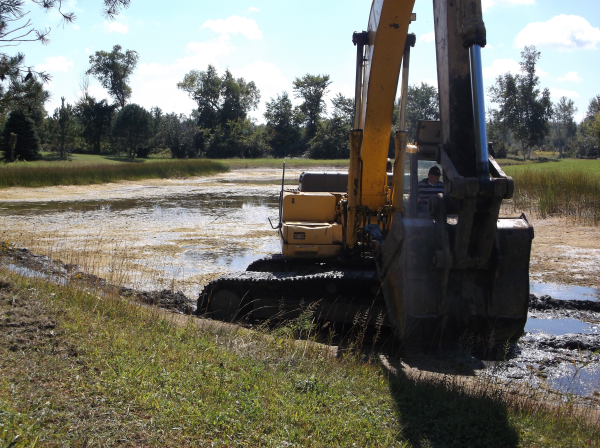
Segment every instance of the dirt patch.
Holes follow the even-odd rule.
[[[16,292],[9,283],[0,280],[0,349],[4,348],[14,352],[37,349],[44,346],[50,341],[55,340],[57,335],[55,332],[56,322],[48,316],[46,308],[41,301],[37,300],[32,296],[24,297]]]
[[[545,220],[539,219],[530,220],[535,229],[535,237],[533,241],[530,266],[530,276],[538,282],[559,283],[590,287],[600,288],[600,227],[584,226],[563,218],[550,218]]]

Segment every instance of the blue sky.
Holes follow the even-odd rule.
[[[115,44],[139,52],[140,60],[130,84],[133,90],[132,101],[148,108],[158,106],[165,112],[190,113],[196,104],[175,86],[192,69],[204,70],[211,63],[222,73],[228,67],[235,76],[255,81],[261,92],[261,106],[251,115],[261,122],[265,102],[286,90],[292,95],[292,80],[306,73],[331,75],[330,99],[338,92],[353,97],[355,53],[351,40],[352,32],[366,29],[371,0],[320,1],[314,0],[244,0],[210,1],[204,0],[160,2],[132,0],[131,6],[113,21],[104,20],[101,0],[68,0],[67,9],[78,15],[75,23],[62,26],[57,12],[45,13],[29,2],[32,8],[29,17],[37,27],[51,27],[50,44],[28,43],[14,49],[26,53],[26,64],[48,72],[53,78],[47,88],[53,95],[46,108],[50,114],[60,103],[61,95],[73,103],[78,96],[80,79],[89,65],[89,55],[98,50],[110,50]],[[485,86],[489,87],[497,76],[508,71],[516,73],[523,45],[534,45],[543,53],[538,65],[542,87],[550,88],[554,102],[564,95],[573,99],[579,110],[577,119],[581,119],[591,98],[600,93],[600,0],[482,0],[489,44],[483,51]],[[417,44],[411,55],[410,84],[424,81],[436,85],[436,76],[432,0],[417,0],[414,7],[418,17],[409,30],[417,35]],[[98,98],[108,97],[96,80],[90,79],[90,92]]]

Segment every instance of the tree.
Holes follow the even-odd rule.
[[[522,59],[520,63],[521,73],[514,76],[507,74],[498,78],[496,84],[490,91],[492,95],[492,101],[500,105],[499,115],[508,126],[513,135],[521,144],[521,149],[524,157],[530,157],[532,148],[544,139],[550,130],[548,124],[552,114],[552,105],[549,89],[539,90],[539,78],[536,74],[536,66],[541,54],[534,46],[526,46],[521,54]]]
[[[574,144],[575,154],[577,157],[586,158],[596,158],[600,157],[600,95],[593,97],[590,101],[586,116],[579,127]]]
[[[117,115],[112,130],[112,135],[118,143],[120,147],[126,150],[130,159],[134,159],[139,149],[147,145],[152,133],[152,118],[150,113],[142,107],[136,104],[131,104],[122,108]]]
[[[138,52],[131,50],[126,50],[123,54],[121,45],[114,45],[112,52],[98,51],[89,57],[90,67],[85,74],[91,74],[99,80],[102,86],[108,90],[109,94],[113,97],[120,108],[124,108],[127,101],[131,96],[131,89],[128,84],[129,78],[133,72],[139,59]]]
[[[173,158],[193,158],[198,156],[203,147],[203,142],[200,130],[192,118],[189,118],[182,114],[169,113],[162,117],[158,134],[158,138],[161,144],[170,150]]]
[[[323,98],[328,91],[328,87],[331,83],[329,75],[311,75],[307,73],[301,78],[296,78],[293,83],[294,94],[295,98],[300,98],[304,101],[300,106],[300,110],[306,117],[305,123],[306,125],[306,138],[310,139],[315,135],[321,116],[326,110],[325,102]]]
[[[409,142],[414,142],[416,138],[417,125],[419,120],[439,120],[439,106],[437,89],[433,86],[423,82],[419,86],[413,85],[408,87],[407,95],[406,116],[406,129],[408,133]],[[398,110],[400,105],[400,97],[397,101]]]
[[[198,125],[202,128],[214,131],[218,125],[226,125],[229,121],[246,120],[248,113],[257,108],[260,98],[260,92],[253,81],[247,82],[242,78],[235,79],[229,70],[220,78],[214,66],[209,65],[206,72],[194,70],[185,75],[183,80],[177,84],[178,88],[186,92],[198,105]]]
[[[208,142],[206,153],[207,157],[212,158],[248,158],[265,157],[270,154],[270,147],[266,141],[266,134],[262,128],[254,126],[250,120],[230,120],[226,124],[218,125]]]
[[[553,125],[556,135],[556,143],[558,148],[559,158],[562,158],[565,147],[570,140],[575,136],[577,130],[577,126],[574,120],[574,116],[577,111],[573,101],[563,96],[553,108],[553,113],[552,117],[553,121]]]
[[[295,156],[299,155],[303,147],[301,140],[301,132],[300,125],[303,120],[303,116],[292,105],[287,92],[284,91],[281,96],[278,94],[276,99],[271,99],[266,105],[266,111],[265,113],[267,138],[275,157]]]
[[[61,107],[55,109],[54,113],[51,119],[51,138],[60,155],[60,158],[65,159],[68,151],[68,146],[73,144],[80,133],[80,128],[77,121],[75,110],[70,104],[65,102],[65,98],[61,97]]]
[[[353,124],[354,108],[354,101],[339,93],[331,100],[333,107],[333,112],[332,117],[326,120],[322,120],[319,124],[316,134],[310,142],[308,153],[311,158],[320,159],[344,159],[349,158],[350,153],[349,134]]]
[[[102,152],[102,147],[103,143],[107,142],[109,137],[116,107],[116,105],[110,105],[105,99],[98,101],[94,98],[86,94],[78,103],[76,107],[77,116],[82,127],[82,136],[86,142],[92,149],[94,153],[99,154]]]
[[[510,130],[516,123],[518,119],[517,108],[517,81],[516,77],[509,73],[507,73],[498,77],[495,84],[489,88],[489,92],[492,102],[498,104],[498,108],[490,112],[491,123],[498,126],[492,126],[492,129],[499,127],[502,144],[497,150],[498,152],[507,153],[506,145],[507,135]]]
[[[23,102],[38,98],[43,92],[41,84],[51,79],[46,73],[37,71],[31,66],[25,66],[25,56],[22,52],[12,56],[0,50],[0,114],[5,115],[10,109],[22,107]],[[1,0],[0,5],[0,47],[12,47],[23,43],[38,42],[49,44],[48,36],[51,30],[36,28],[32,21],[28,17],[29,11],[24,6],[26,2],[22,0]],[[48,12],[52,10],[57,11],[62,18],[64,22],[73,22],[76,18],[74,13],[63,11],[64,0],[30,0],[35,4]],[[103,0],[105,16],[112,19],[124,8],[129,6],[130,0]]]
[[[30,161],[38,159],[40,155],[40,143],[33,120],[20,110],[15,110],[10,113],[4,127],[2,134],[2,149],[7,160],[10,160],[10,152],[9,145],[11,133],[17,135],[17,141],[14,150],[14,155],[16,159]]]
[[[203,128],[212,130],[219,124],[219,114],[221,94],[221,80],[214,66],[209,65],[206,72],[194,70],[185,75],[183,80],[177,84],[178,88],[188,93],[189,97],[198,103],[198,107],[198,125]]]

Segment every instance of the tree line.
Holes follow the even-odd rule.
[[[227,69],[222,75],[210,64],[205,71],[191,70],[176,86],[196,102],[197,106],[189,115],[163,112],[158,106],[149,110],[129,102],[132,94],[129,82],[139,59],[137,52],[115,45],[111,51],[98,51],[89,57],[89,67],[85,75],[95,77],[111,96],[112,102],[98,99],[89,94],[87,77],[82,79],[80,97],[71,105],[63,97],[61,106],[55,109],[52,115],[45,115],[44,104],[48,98],[47,93],[32,100],[25,106],[16,103],[5,117],[2,135],[2,145],[6,159],[35,160],[43,149],[53,151],[63,158],[73,151],[100,154],[123,154],[130,158],[147,157],[153,153],[169,154],[174,158],[244,158],[269,157],[349,158],[348,135],[353,123],[354,100],[339,93],[331,100],[331,114],[327,116],[327,105],[324,99],[331,83],[330,76],[306,74],[293,81],[293,96],[301,101],[295,107],[286,91],[266,102],[265,123],[257,124],[248,114],[259,106],[260,92],[253,81],[237,78]],[[410,87],[408,125],[413,135],[419,118],[437,119],[437,90],[431,86],[424,84]],[[15,148],[9,149],[11,133],[18,136]],[[393,139],[389,145],[393,153]]]
[[[578,125],[575,120],[575,115],[578,111],[571,99],[563,96],[554,105],[550,100],[550,91],[539,87],[539,77],[536,73],[536,65],[542,54],[533,46],[526,46],[521,54],[521,72],[515,75],[507,73],[498,77],[489,92],[492,101],[498,107],[488,112],[488,140],[492,141],[495,151],[499,157],[505,157],[511,153],[516,154],[520,152],[523,158],[530,158],[533,149],[539,149],[558,153],[559,158],[567,156],[585,158],[600,158],[600,94],[590,100],[587,112],[582,122]]]
[[[339,93],[326,105],[331,80],[328,74],[306,74],[294,80],[291,95],[284,91],[267,101],[264,122],[260,125],[248,115],[259,106],[260,92],[253,81],[237,78],[227,69],[222,75],[211,64],[204,70],[192,70],[176,85],[198,105],[189,115],[164,112],[158,105],[149,110],[130,102],[132,91],[129,81],[139,59],[138,53],[115,44],[111,51],[99,51],[90,56],[86,75],[95,77],[108,92],[112,100],[98,99],[89,94],[87,78],[83,78],[79,98],[71,105],[62,97],[61,105],[51,113],[47,113],[44,106],[51,96],[43,87],[50,78],[47,74],[26,66],[23,53],[13,56],[0,52],[0,146],[6,159],[35,160],[42,149],[52,151],[63,159],[71,152],[126,155],[130,158],[146,157],[154,153],[180,158],[283,157],[344,158],[349,156],[348,134],[353,124],[354,100]],[[533,47],[526,47],[522,54],[521,73],[514,75],[508,73],[497,78],[489,93],[496,108],[488,112],[488,136],[499,156],[520,152],[527,158],[535,148],[559,152],[559,156],[600,157],[600,94],[592,99],[582,124],[575,123],[576,109],[572,100],[564,97],[552,105],[548,89],[540,89],[536,66],[541,54]],[[0,40],[9,45],[27,42],[47,42],[50,30],[37,29],[26,19],[25,0],[12,0],[0,3]],[[417,120],[439,120],[438,94],[435,87],[423,83],[408,87],[407,126],[410,141],[414,142]],[[67,23],[75,20],[74,14],[62,11],[63,0],[44,1],[30,0],[44,9],[58,11]],[[103,0],[105,16],[113,17],[129,5],[130,0]],[[395,102],[393,123],[397,123],[399,101]],[[393,156],[393,137],[390,129],[390,156]],[[291,96],[300,103],[293,105]]]

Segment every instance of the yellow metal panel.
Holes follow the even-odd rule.
[[[282,244],[282,253],[284,257],[299,258],[327,258],[336,257],[341,252],[341,245],[302,245]]]
[[[386,204],[384,187],[386,180],[386,164],[388,152],[394,101],[396,94],[401,63],[409,25],[415,0],[374,0],[372,7],[368,30],[369,36],[369,44],[365,69],[363,96],[363,109],[361,126],[364,131],[362,150],[362,204],[375,209]]]
[[[321,223],[317,224],[299,223],[292,223],[286,222],[282,229],[285,241],[289,244],[302,245],[321,245],[342,244],[342,226],[335,223]]]
[[[282,221],[296,221],[305,222],[309,221],[324,222],[334,222],[336,219],[336,199],[335,195],[328,193],[284,193]]]

